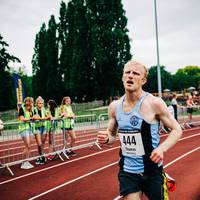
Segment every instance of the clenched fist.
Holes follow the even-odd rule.
[[[109,139],[107,131],[99,131],[97,137],[97,141],[101,144],[103,144],[108,143]]]

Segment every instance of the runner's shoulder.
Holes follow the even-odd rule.
[[[115,108],[119,105],[120,101],[119,99],[117,100],[115,100],[110,103],[109,107],[111,108]]]
[[[159,109],[163,107],[164,106],[166,106],[165,102],[162,100],[162,98],[155,96],[154,96],[151,94],[149,94],[146,98],[144,102],[145,105],[145,103],[150,105],[153,109]]]
[[[108,110],[109,114],[114,115],[115,115],[117,108],[118,104],[119,106],[120,100],[119,99],[117,100],[115,100],[111,102],[108,108]]]

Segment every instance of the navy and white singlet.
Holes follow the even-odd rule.
[[[120,98],[120,102],[117,107],[116,114],[116,118],[118,126],[118,131],[121,145],[120,154],[120,158],[119,165],[121,170],[131,173],[137,173],[135,174],[150,172],[158,168],[162,163],[158,165],[152,161],[151,162],[150,156],[152,151],[158,146],[160,142],[159,129],[160,123],[158,122],[150,124],[143,119],[140,113],[140,108],[143,101],[146,96],[151,94],[147,93],[143,94],[134,107],[130,112],[123,112],[123,104],[125,97],[125,95]]]

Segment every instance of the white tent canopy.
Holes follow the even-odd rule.
[[[168,89],[164,89],[163,92],[170,92],[172,90]]]
[[[192,86],[187,89],[189,90],[195,90],[195,87],[192,87]]]

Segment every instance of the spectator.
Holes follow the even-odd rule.
[[[24,104],[19,110],[18,118],[20,122],[22,122],[19,126],[19,133],[21,136],[24,143],[25,147],[23,154],[27,160],[30,156],[30,152],[31,142],[33,138],[33,126],[30,120],[33,119],[34,114],[34,110],[33,106],[34,102],[32,97],[26,97],[24,101]],[[21,166],[22,169],[29,169],[35,167],[28,161],[24,161]]]
[[[193,106],[194,106],[193,97],[190,95],[189,94],[187,101],[186,102],[187,110],[189,121],[190,123],[192,120]]]
[[[39,154],[41,157],[36,160],[36,164],[45,164],[45,158],[46,157],[42,156],[44,152],[44,146],[46,139],[46,129],[45,124],[47,123],[43,120],[46,120],[50,118],[48,117],[46,111],[44,107],[44,101],[42,97],[40,95],[36,100],[35,115],[35,119],[38,120],[40,120],[35,123],[35,128],[34,135],[38,146],[38,150]]]
[[[66,138],[67,141],[68,139],[68,135],[70,136],[71,140],[70,144],[70,148],[71,148],[73,147],[75,143],[76,137],[75,133],[73,129],[74,129],[74,123],[75,115],[71,107],[71,101],[70,97],[66,96],[68,97],[64,97],[61,103],[60,112],[60,116],[63,117],[64,122],[62,126],[65,130]],[[70,149],[69,152],[66,153],[71,156],[76,156],[76,153],[72,150]]]
[[[177,99],[177,95],[175,92],[172,97],[171,104],[174,110],[174,117],[178,122],[178,117],[177,113],[178,107]]]
[[[50,121],[47,121],[46,125],[46,129],[49,139],[49,153],[53,152],[54,151],[55,151],[53,144],[53,132],[54,128],[53,126],[54,120],[59,118],[59,115],[57,103],[56,104],[55,100],[50,99],[47,103],[47,116],[49,117]],[[49,160],[52,160],[54,157],[54,155],[50,155],[46,158]]]

